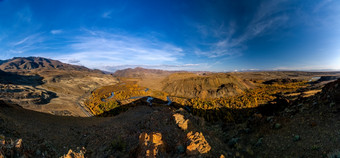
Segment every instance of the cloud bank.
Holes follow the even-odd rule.
[[[99,68],[108,70],[113,69],[110,67],[118,67],[121,65],[145,65],[145,63],[150,63],[147,65],[151,66],[154,65],[154,67],[168,65],[168,67],[172,67],[169,65],[179,65],[178,59],[184,56],[182,48],[175,46],[171,44],[149,39],[136,37],[125,35],[111,33],[100,31],[93,31],[87,30],[85,35],[75,37],[72,41],[72,43],[67,46],[71,51],[65,55],[55,56],[55,58],[59,59],[66,62],[73,61],[80,61],[76,63],[78,63],[93,68]]]

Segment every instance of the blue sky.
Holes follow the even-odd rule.
[[[239,0],[205,0],[173,0],[165,1],[137,0],[133,1],[125,0],[106,1],[64,0],[0,0],[0,60],[23,56],[40,56],[60,60],[64,62],[110,71],[123,68],[140,66],[150,68],[173,70],[223,71],[246,70],[299,70],[340,69],[340,1],[336,0]]]

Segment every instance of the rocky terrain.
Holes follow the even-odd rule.
[[[5,156],[48,157],[52,157],[72,155],[83,155],[87,157],[154,157],[195,157],[199,155],[206,157],[332,157],[339,156],[339,148],[340,134],[339,129],[340,99],[340,80],[325,86],[322,92],[311,97],[298,99],[285,105],[284,110],[263,112],[263,109],[256,112],[244,122],[235,124],[210,123],[199,117],[192,115],[185,110],[167,106],[158,106],[150,107],[145,103],[130,107],[127,111],[113,117],[93,117],[87,118],[54,116],[24,109],[19,106],[1,101],[0,112],[1,154]]]
[[[225,145],[216,136],[220,135],[213,131],[209,131],[211,125],[206,125],[204,120],[191,115],[182,109],[177,110],[171,107],[163,106],[150,107],[142,105],[130,108],[129,110],[114,117],[85,118],[73,117],[63,117],[26,110],[16,105],[1,102],[0,116],[1,120],[1,140],[5,142],[1,144],[2,154],[8,156],[13,154],[18,156],[25,155],[29,157],[54,157],[61,156],[68,153],[69,149],[78,151],[84,147],[86,157],[107,157],[111,156],[118,157],[151,157],[155,156],[168,157],[179,157],[203,155],[207,156],[218,155],[222,154]],[[20,138],[23,145],[19,152],[12,144],[15,144]]]
[[[15,58],[8,60],[2,61],[0,67],[3,71],[0,70],[0,98],[6,101],[16,103],[25,108],[37,111],[59,115],[82,116],[91,116],[86,107],[82,105],[88,94],[96,88],[106,85],[116,84],[117,80],[113,77],[105,74],[97,70],[92,70],[84,67],[62,63],[58,61],[39,57],[30,57],[26,58]],[[26,66],[28,65],[36,65],[34,66]]]
[[[32,57],[28,58],[16,58],[0,62],[1,69],[0,74],[0,157],[186,157],[327,157],[332,158],[340,156],[340,80],[336,80],[339,73],[285,72],[253,72],[231,73],[170,72],[158,70],[150,70],[139,68],[120,71],[113,75],[104,74],[98,71],[62,63],[48,59]],[[100,104],[94,106],[104,106],[108,105],[114,107],[95,117],[83,104],[90,96],[95,96]],[[217,103],[215,98],[234,98],[224,103],[231,105],[240,104],[239,108],[226,109],[227,106],[219,105],[224,101]],[[177,101],[193,98],[198,99],[194,103],[196,108],[184,106]],[[266,93],[265,98],[270,102],[258,104],[259,93]],[[308,82],[313,77],[320,77],[316,82]],[[130,100],[125,102],[122,100],[114,101],[120,97]],[[221,115],[226,121],[212,117]],[[269,90],[275,91],[275,94],[265,92]],[[287,90],[286,94],[277,90]],[[290,92],[290,88],[297,91]]]

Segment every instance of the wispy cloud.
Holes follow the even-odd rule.
[[[154,65],[169,64],[178,63],[178,59],[184,55],[182,48],[166,43],[155,40],[148,39],[139,37],[109,33],[101,31],[95,31],[87,30],[85,35],[80,36],[76,37],[68,47],[69,47],[70,54],[57,56],[55,57],[59,59],[67,62],[71,59],[81,61],[78,63],[94,68],[98,68],[107,66],[118,65],[139,65],[147,63],[150,63],[150,65]]]
[[[54,34],[59,34],[63,32],[63,30],[59,29],[55,30],[51,30],[50,33],[56,35]]]
[[[278,0],[276,1],[265,1],[262,3],[252,19],[243,32],[238,38],[232,40],[231,45],[232,46],[237,46],[243,44],[248,41],[257,37],[261,36],[266,33],[273,31],[283,26],[287,20],[289,20],[288,16],[284,14],[279,13],[286,9],[283,4],[284,4],[285,0]]]
[[[110,9],[112,10],[108,10],[102,13],[101,16],[102,18],[109,19],[113,18],[114,15],[120,13],[124,11],[126,7],[126,4],[118,6],[115,8]]]
[[[286,8],[281,6],[286,0],[280,0],[276,1],[264,1],[255,13],[253,18],[249,22],[243,31],[238,30],[238,34],[235,34],[238,25],[245,25],[243,24],[237,24],[233,22],[226,26],[222,23],[219,27],[208,27],[200,25],[196,25],[198,30],[204,36],[211,34],[215,35],[215,38],[220,39],[213,43],[209,43],[207,49],[200,49],[196,48],[195,54],[201,56],[205,56],[211,58],[229,57],[242,55],[242,51],[243,51],[247,48],[245,42],[246,42],[255,38],[261,36],[270,31],[276,30],[282,26],[290,18],[286,15],[282,14],[277,14]],[[229,30],[227,32],[224,30]]]
[[[9,52],[12,53],[23,53],[31,51],[36,49],[40,49],[41,47],[38,45],[41,44],[44,40],[45,39],[42,35],[41,37],[41,33],[37,33],[35,34],[29,35],[23,38],[9,44],[10,46]]]

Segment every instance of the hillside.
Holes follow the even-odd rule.
[[[281,79],[286,78],[304,80],[308,80],[312,78],[312,77],[323,76],[340,76],[340,72],[316,72],[298,71],[260,71],[256,72],[232,72],[232,74],[239,77],[244,79],[255,80],[264,80]]]
[[[10,59],[1,61],[0,64],[0,69],[9,71],[9,70],[13,71],[18,70],[24,70],[43,69],[49,69],[68,70],[88,71],[94,71],[82,66],[66,64],[59,61],[40,57],[17,57]]]
[[[245,90],[254,87],[254,84],[249,81],[241,79],[235,76],[228,74],[219,74],[201,75],[186,73],[177,73],[169,76],[163,80],[163,90],[171,95],[190,98],[194,97],[207,98],[215,98],[232,96],[241,93]]]
[[[139,67],[132,69],[130,68],[122,70],[118,70],[112,75],[115,77],[119,78],[122,82],[127,81],[132,81],[136,82],[140,85],[144,87],[148,87],[148,88],[157,90],[161,91],[163,86],[162,83],[162,82],[165,78],[171,74],[176,73],[178,73],[178,71],[169,71],[154,69],[147,69]]]
[[[150,76],[148,75],[152,75],[165,76],[177,72],[175,71],[169,71],[154,69],[146,69],[141,67],[138,67],[134,68],[130,68],[121,70],[117,70],[114,74],[113,72],[113,76],[117,77],[132,78],[144,78]]]
[[[222,122],[211,123],[182,109],[161,105],[149,107],[144,99],[138,100],[135,104],[127,105],[128,109],[113,117],[97,117],[87,118],[54,116],[24,109],[14,104],[0,101],[0,143],[0,154],[10,157],[14,154],[19,156],[26,155],[26,157],[59,157],[67,153],[71,149],[86,157],[145,157],[149,156],[166,157],[212,157],[264,157],[327,157],[331,158],[339,156],[339,130],[340,121],[338,116],[340,111],[339,104],[340,80],[328,84],[323,88],[322,92],[311,97],[299,99],[289,103],[277,103],[267,107],[257,108],[249,115],[249,111],[239,111],[240,114],[244,112],[248,114],[244,121],[234,124],[226,124]],[[278,106],[285,106],[281,109],[270,110]],[[14,145],[9,145],[15,141]]]
[[[84,147],[85,155],[87,157],[143,157],[156,155],[162,157],[176,157],[197,156],[201,154],[207,156],[221,155],[227,146],[219,138],[217,132],[206,130],[212,127],[209,125],[205,125],[204,120],[194,117],[182,110],[178,110],[164,106],[151,107],[143,105],[132,107],[127,111],[115,117],[94,117],[90,118],[68,117],[55,116],[23,109],[16,105],[0,101],[0,121],[5,123],[0,123],[0,155],[11,156],[12,153],[29,157],[58,157],[66,154],[69,149],[78,151]],[[12,146],[4,146],[3,142],[10,142],[10,138],[17,143],[21,139],[19,148]]]
[[[75,65],[66,64],[56,60],[34,57],[30,57],[26,58],[17,58],[9,59],[0,66],[7,69],[0,71],[0,99],[16,103],[25,108],[37,111],[59,115],[84,116],[91,116],[91,115],[82,104],[90,92],[97,88],[102,86],[115,84],[117,81],[114,77],[102,73],[95,70],[91,70],[87,68]],[[32,67],[26,65],[36,65]]]

